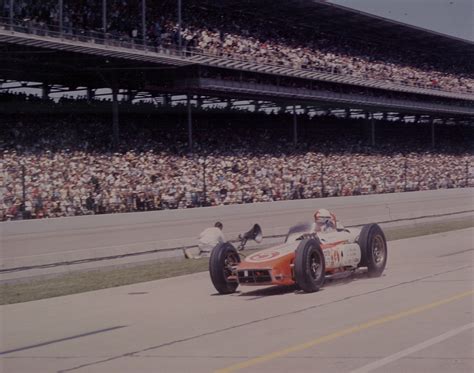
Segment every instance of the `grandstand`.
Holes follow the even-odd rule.
[[[3,58],[0,63],[3,156],[6,165],[3,180],[2,220],[22,216],[56,216],[269,201],[285,199],[472,186],[472,121],[474,113],[473,43],[377,17],[321,1],[298,0],[278,1],[190,0],[182,1],[55,1],[5,0],[0,21],[0,46]],[[41,90],[40,98],[28,94],[33,90]]]

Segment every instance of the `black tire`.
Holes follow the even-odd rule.
[[[385,269],[388,255],[387,245],[385,236],[381,228],[376,224],[367,224],[362,229],[358,241],[361,251],[361,261],[359,266],[368,268],[368,273],[369,277],[380,277]]]
[[[217,291],[221,294],[230,294],[235,292],[238,286],[238,281],[229,281],[228,278],[231,274],[229,267],[232,264],[240,263],[240,257],[237,251],[231,243],[227,242],[217,246],[212,250],[209,262],[209,269],[211,280]]]
[[[309,293],[318,291],[324,282],[325,274],[325,264],[324,255],[317,239],[303,239],[297,249],[294,263],[295,279],[298,286],[304,291]]]

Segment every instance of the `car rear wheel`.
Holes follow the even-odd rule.
[[[382,229],[376,224],[368,224],[363,227],[358,241],[361,251],[361,262],[359,266],[367,266],[368,270],[368,275],[371,277],[380,277],[385,269],[388,255],[386,239]]]
[[[295,278],[298,285],[304,292],[317,292],[324,283],[325,269],[325,261],[323,252],[317,239],[304,239],[299,245],[297,249],[294,264]]]
[[[212,250],[209,262],[209,269],[211,280],[217,291],[221,294],[227,294],[234,293],[238,286],[237,278],[231,278],[233,274],[232,271],[232,267],[240,263],[240,257],[237,251],[232,244],[227,242],[217,246]]]

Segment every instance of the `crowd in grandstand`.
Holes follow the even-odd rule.
[[[122,126],[122,142],[117,150],[111,148],[109,122],[97,116],[9,116],[2,118],[0,129],[2,168],[0,175],[0,220],[20,218],[22,209],[26,218],[36,218],[194,207],[198,206],[246,203],[333,196],[339,196],[472,186],[473,151],[461,126],[448,128],[436,150],[431,150],[422,133],[427,129],[420,125],[406,125],[377,121],[379,147],[366,146],[367,133],[361,132],[364,123],[363,119],[341,119],[333,117],[300,118],[301,126],[300,143],[294,148],[290,135],[291,115],[281,114],[225,113],[211,110],[209,118],[197,119],[194,153],[189,153],[185,132],[176,128],[177,116],[171,127],[156,125],[160,120],[137,116]],[[416,126],[421,132],[413,136],[406,133]],[[457,131],[461,131],[458,137],[450,139]],[[259,122],[258,128],[248,124]],[[383,136],[383,128],[391,133]]]
[[[470,66],[461,67],[457,63],[457,69],[450,65],[449,58],[445,56],[445,61],[435,61],[408,50],[401,51],[393,45],[385,45],[356,42],[343,38],[339,35],[325,34],[313,29],[303,28],[299,29],[297,25],[286,25],[266,17],[231,12],[202,7],[198,0],[189,0],[184,7],[182,36],[185,49],[227,57],[251,60],[255,62],[298,68],[319,70],[349,75],[366,79],[374,79],[416,86],[441,89],[454,92],[474,92],[474,80]],[[107,33],[122,40],[139,42],[144,36],[147,43],[160,47],[176,46],[178,41],[178,30],[175,3],[166,1],[148,2],[147,14],[146,35],[142,35],[140,3],[120,0],[107,1]],[[64,1],[63,26],[65,33],[97,31],[103,32],[101,1]],[[30,26],[48,27],[59,23],[58,2],[53,0],[38,2],[30,0],[19,0],[14,2],[14,14],[17,22]],[[4,14],[8,14],[9,2],[5,2]]]

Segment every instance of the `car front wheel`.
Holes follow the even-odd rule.
[[[317,292],[324,283],[325,269],[325,264],[324,255],[317,239],[304,239],[299,245],[297,249],[294,264],[295,278],[298,285],[304,292]]]
[[[221,294],[230,294],[235,292],[238,286],[237,279],[232,278],[232,267],[240,263],[240,257],[237,251],[231,243],[227,242],[217,246],[212,250],[209,262],[209,269],[211,280],[217,291]]]

